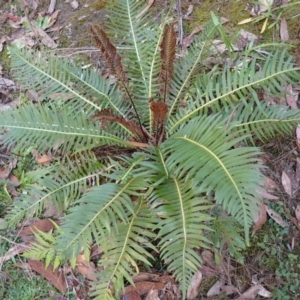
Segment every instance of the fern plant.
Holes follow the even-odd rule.
[[[212,18],[184,55],[176,57],[176,34],[173,25],[166,16],[160,24],[152,19],[149,11],[142,14],[143,8],[137,0],[116,0],[107,13],[109,21],[106,32],[95,25],[91,25],[91,33],[117,82],[106,81],[94,70],[84,70],[74,66],[72,62],[38,52],[10,48],[13,70],[17,80],[27,89],[34,89],[41,95],[39,104],[28,103],[0,114],[0,125],[3,130],[3,143],[18,152],[33,147],[42,153],[49,150],[60,151],[56,163],[35,172],[27,194],[19,197],[7,214],[2,227],[13,227],[22,220],[42,213],[47,205],[55,205],[64,218],[54,235],[43,233],[36,234],[38,241],[26,255],[54,263],[55,268],[68,259],[74,267],[78,253],[83,251],[88,261],[92,244],[100,245],[105,252],[98,263],[102,270],[98,275],[99,280],[92,285],[96,299],[114,299],[127,282],[132,283],[132,275],[138,273],[140,264],[150,264],[153,250],[159,253],[166,266],[179,283],[184,298],[193,275],[202,264],[196,249],[211,248],[215,244],[229,245],[232,254],[249,243],[249,234],[257,204],[257,196],[262,178],[260,157],[261,151],[254,143],[268,140],[276,134],[290,134],[300,119],[298,110],[289,110],[286,106],[270,105],[264,100],[260,101],[257,90],[261,90],[274,95],[283,95],[285,84],[295,84],[300,78],[299,71],[286,51],[262,52],[251,46],[242,53],[234,53],[218,18],[212,13]],[[207,68],[209,56],[216,55],[214,39],[221,37],[227,43],[230,60],[221,67]],[[96,147],[98,155],[93,152]]]

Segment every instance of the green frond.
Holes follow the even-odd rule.
[[[254,144],[253,137],[260,139],[261,141],[265,141],[273,137],[277,134],[292,134],[294,129],[300,122],[300,110],[292,110],[285,106],[275,105],[271,104],[270,106],[267,102],[261,102],[261,106],[256,106],[254,110],[249,111],[249,107],[241,106],[234,110],[236,117],[233,121],[236,125],[232,129],[237,133],[241,135],[249,135]]]
[[[98,264],[104,269],[99,274],[99,282],[95,283],[93,288],[95,291],[93,295],[100,300],[105,299],[109,293],[109,289],[110,283],[114,285],[116,297],[120,291],[124,289],[124,282],[125,280],[132,284],[134,284],[132,280],[132,275],[138,274],[139,270],[139,266],[137,264],[137,260],[145,264],[150,265],[149,258],[153,258],[149,251],[157,251],[150,241],[155,238],[156,234],[152,232],[156,224],[156,219],[150,212],[145,201],[141,197],[135,205],[135,211],[128,221],[128,223],[119,225],[118,232],[114,231],[108,239],[102,241],[101,246],[104,250],[104,254]]]
[[[53,147],[56,143],[60,143],[63,151],[70,149],[77,152],[103,145],[116,145],[129,146],[125,141],[115,135],[112,135],[100,130],[99,125],[93,122],[86,121],[86,114],[77,115],[70,117],[67,109],[60,110],[55,106],[26,104],[19,108],[3,111],[1,114],[0,128],[7,129],[7,132],[3,138],[3,143],[10,147],[15,146],[17,150],[22,150],[33,146],[39,151],[43,152]]]
[[[134,102],[140,115],[142,122],[148,127],[151,133],[151,112],[148,103],[149,98],[156,96],[159,90],[159,85],[158,80],[160,69],[160,44],[166,22],[165,18],[161,25],[156,20],[149,21],[149,12],[139,15],[145,7],[140,1],[122,0],[116,0],[107,11],[108,18],[110,19],[109,27],[111,30],[111,36],[115,41],[115,45],[118,45],[118,51],[123,58],[122,63],[130,79],[130,91],[134,97]],[[127,44],[124,46],[124,41]]]
[[[221,253],[228,248],[229,255],[239,259],[240,251],[246,249],[245,241],[241,234],[243,233],[243,229],[239,225],[234,218],[230,217],[219,217],[219,218],[212,220],[211,228],[214,230],[212,234],[212,238],[213,244]]]
[[[170,92],[172,96],[172,103],[170,103],[170,107],[168,115],[172,116],[176,110],[179,101],[183,99],[188,92],[190,87],[193,82],[193,78],[196,74],[195,70],[196,71],[200,63],[202,63],[203,59],[210,54],[210,50],[209,50],[212,46],[212,42],[215,36],[217,31],[217,27],[212,23],[214,22],[209,22],[205,27],[203,31],[200,35],[196,37],[193,43],[192,43],[184,57],[175,62],[173,76],[173,80]]]
[[[32,52],[24,49],[19,49],[12,47],[10,48],[11,60],[11,67],[17,80],[22,84],[25,89],[32,89],[38,92],[41,100],[50,99],[55,99],[55,104],[73,101],[71,114],[77,114],[83,112],[89,117],[97,111],[103,108],[112,108],[118,114],[124,117],[128,116],[129,104],[124,99],[124,97],[120,91],[116,92],[114,87],[110,86],[100,75],[91,70],[89,71],[74,67],[71,62],[52,56],[45,56],[40,53]]]
[[[119,226],[123,225],[120,222],[127,224],[130,218],[134,213],[134,205],[130,196],[139,196],[147,186],[147,182],[142,178],[133,178],[124,184],[106,183],[92,188],[74,203],[74,207],[70,210],[70,214],[66,216],[65,221],[59,229],[59,235],[54,249],[61,250],[65,258],[73,261],[81,250],[81,247],[84,247],[84,253],[88,258],[89,252],[88,246],[94,239],[99,246],[102,240],[108,239],[107,234],[111,236],[113,228],[118,232]],[[84,215],[82,210],[84,205]]]
[[[52,263],[55,270],[60,264],[64,263],[59,255],[60,254],[55,252],[53,246],[55,242],[55,236],[51,233],[46,233],[42,231],[38,230],[35,234],[36,242],[32,242],[28,251],[27,251],[22,255],[25,257],[38,260],[45,260],[45,262],[46,266],[47,266]]]
[[[291,56],[287,56],[286,51],[278,51],[271,55],[264,60],[257,55],[242,58],[235,63],[235,67],[230,66],[226,66],[222,72],[214,75],[214,70],[207,76],[209,79],[204,86],[202,81],[195,83],[196,101],[194,96],[190,101],[195,101],[186,108],[170,119],[168,130],[171,134],[178,126],[182,125],[194,116],[198,114],[205,114],[208,108],[216,111],[224,110],[224,106],[229,106],[233,107],[238,104],[245,105],[250,101],[254,101],[258,106],[259,104],[257,93],[257,89],[261,88],[270,94],[276,95],[285,94],[284,87],[289,84],[297,85],[300,78],[299,72],[300,68],[298,68],[293,65]],[[257,68],[258,65],[262,67],[258,71]]]
[[[88,189],[88,181],[99,181],[99,177],[108,170],[111,166],[105,167],[94,159],[88,157],[88,153],[85,153],[86,157],[73,162],[67,159],[66,163],[55,164],[41,171],[40,170],[36,171],[39,177],[34,180],[32,185],[28,187],[27,194],[22,196],[22,198],[14,202],[5,218],[6,227],[10,227],[16,225],[24,218],[29,218],[35,215],[38,216],[45,210],[46,206],[55,206],[60,214],[67,209],[71,203],[75,201],[81,197],[82,192]]]
[[[158,237],[161,239],[159,243],[161,256],[163,260],[167,263],[168,269],[180,283],[181,289],[185,295],[193,275],[201,265],[200,257],[196,250],[200,247],[207,248],[210,242],[205,236],[203,232],[207,230],[212,230],[205,223],[212,219],[207,211],[212,208],[205,199],[198,196],[197,195],[189,182],[181,181],[176,178],[172,178],[158,186],[154,193],[153,202],[153,206],[157,206],[155,210],[161,218],[157,226],[159,230]]]
[[[253,209],[257,206],[257,201],[255,197],[255,189],[259,189],[259,185],[262,179],[260,173],[257,169],[257,157],[260,153],[259,148],[251,147],[232,148],[239,142],[246,137],[237,138],[230,132],[230,128],[226,130],[224,121],[220,122],[220,117],[212,116],[208,117],[196,117],[179,130],[162,145],[163,152],[167,158],[166,163],[168,167],[176,177],[186,180],[192,180],[196,184],[200,184],[202,189],[206,189],[210,191],[214,191],[217,204],[219,204],[240,222],[244,227],[247,244],[249,243],[249,229],[253,221]]]

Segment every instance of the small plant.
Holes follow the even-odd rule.
[[[150,264],[152,250],[158,252],[169,270],[179,282],[184,299],[193,275],[202,264],[197,249],[214,247],[219,251],[226,246],[233,255],[249,243],[249,232],[258,204],[256,198],[262,179],[261,173],[260,149],[254,146],[256,141],[265,141],[277,134],[290,134],[293,128],[300,120],[299,112],[280,105],[269,105],[267,101],[259,101],[258,90],[279,96],[283,96],[285,84],[295,84],[300,78],[299,69],[293,66],[292,59],[285,50],[266,52],[251,46],[243,53],[235,54],[218,18],[212,13],[212,20],[195,40],[183,57],[176,58],[176,34],[173,25],[164,18],[160,24],[150,16],[150,11],[145,13],[140,2],[129,0],[116,0],[107,13],[109,20],[106,32],[95,25],[91,25],[91,32],[116,81],[104,80],[96,71],[77,68],[69,61],[35,52],[11,48],[12,68],[18,81],[26,88],[33,89],[39,93],[41,101],[36,105],[27,103],[15,109],[1,113],[0,120],[5,145],[20,151],[33,146],[41,153],[51,150],[57,153],[57,162],[36,172],[33,183],[27,195],[23,195],[14,203],[6,217],[3,227],[16,226],[22,219],[42,214],[46,206],[54,205],[65,218],[53,235],[39,232],[36,236],[39,242],[25,255],[53,263],[55,267],[69,260],[74,267],[77,256],[82,250],[88,262],[92,243],[100,245],[104,252],[98,264],[102,271],[96,275],[99,280],[93,284],[96,299],[114,299],[127,282],[132,283],[132,275],[139,273],[139,263]],[[210,55],[218,55],[213,41],[221,37],[226,43],[230,58],[227,64],[208,68]],[[92,151],[98,149],[99,159]],[[220,227],[222,232],[214,233]]]

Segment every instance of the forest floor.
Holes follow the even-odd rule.
[[[265,172],[266,183],[265,208],[270,216],[256,225],[251,241],[251,246],[240,253],[240,257],[234,259],[227,253],[222,253],[222,261],[218,266],[210,252],[204,258],[204,272],[197,299],[285,299],[300,299],[300,224],[300,147],[300,129],[295,130],[295,135],[286,138],[276,137],[262,148],[265,152],[263,158],[268,168]],[[27,47],[49,49],[46,51],[60,51],[61,55],[68,57],[84,68],[93,65],[102,66],[98,51],[93,45],[88,29],[90,23],[104,24],[105,20],[105,0],[72,0],[64,1],[28,0],[0,0],[0,110],[9,109],[26,101],[36,101],[35,91],[23,91],[14,81],[10,68],[10,60],[7,44],[19,44]],[[210,11],[223,18],[225,29],[232,38],[242,30],[244,39],[246,43],[256,39],[261,43],[289,43],[296,63],[300,66],[300,2],[289,0],[262,1],[232,0],[180,0],[174,5],[173,12],[175,20],[181,14],[183,23],[177,26],[177,32],[182,32],[182,38],[177,41],[187,47],[193,35],[210,17]],[[51,284],[51,276],[44,271],[38,272],[22,255],[27,235],[19,237],[14,230],[4,233],[0,232],[0,299],[88,299],[88,282],[79,271],[69,271],[69,292],[63,296],[58,287]],[[4,218],[6,210],[20,190],[18,186],[21,180],[26,180],[26,172],[40,160],[29,151],[22,157],[15,157],[11,152],[2,150],[0,154],[0,218]],[[299,108],[298,90],[291,88],[294,97],[285,100],[294,110]],[[149,2],[154,10],[169,6],[169,1],[158,0]],[[232,289],[244,292],[239,298],[232,297]],[[7,179],[15,183],[15,187],[5,185]],[[268,10],[264,9],[263,3],[272,3]]]

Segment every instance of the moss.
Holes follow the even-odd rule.
[[[298,39],[300,18],[300,5],[284,6],[274,6],[269,17],[267,28],[262,34],[260,33],[265,19],[263,19],[258,22],[253,21],[242,25],[237,25],[241,21],[251,17],[247,6],[249,1],[238,1],[226,0],[222,1],[204,0],[199,4],[195,4],[193,12],[189,20],[184,21],[184,26],[185,34],[189,34],[197,26],[202,25],[210,19],[210,12],[214,11],[218,16],[227,18],[230,22],[226,23],[225,28],[229,33],[236,32],[243,28],[245,30],[256,34],[261,40],[261,42],[280,42],[280,22],[282,17],[286,18],[287,22],[290,39],[289,43],[292,43]],[[300,1],[291,1],[290,4],[295,4]]]

